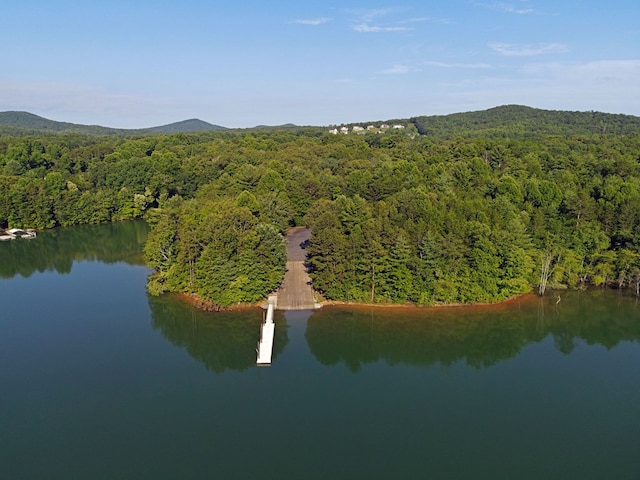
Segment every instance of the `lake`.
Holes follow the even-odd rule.
[[[448,479],[640,479],[640,303],[635,296],[614,291],[562,292],[542,298],[526,297],[498,306],[429,309],[328,307],[315,311],[277,312],[273,365],[255,367],[262,310],[215,313],[198,311],[176,296],[150,297],[144,287],[148,273],[139,254],[148,228],[142,222],[42,231],[37,239],[0,242],[0,479],[208,479],[215,478],[294,479],[415,478]]]

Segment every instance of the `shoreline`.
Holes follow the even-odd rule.
[[[373,308],[382,310],[387,309],[391,310],[398,309],[423,310],[457,308],[488,308],[506,305],[519,301],[529,301],[542,298],[532,292],[522,294],[497,302],[470,303],[470,304],[459,303],[428,305],[418,305],[409,303],[401,304],[385,304],[349,302],[345,301],[325,300],[319,302],[322,307]],[[237,304],[229,306],[222,306],[203,300],[196,295],[183,292],[169,292],[168,295],[175,295],[183,301],[203,311],[212,312],[222,312],[264,309],[264,299],[263,301],[250,304],[246,303]]]
[[[398,304],[366,303],[339,301],[329,300],[321,302],[322,306],[332,307],[336,306],[341,307],[366,308],[376,308],[424,310],[435,309],[460,308],[471,308],[492,307],[506,305],[523,300],[529,300],[537,298],[542,298],[532,292],[517,295],[501,301],[495,302],[463,303],[433,304],[435,305],[417,305],[412,303]]]
[[[582,289],[560,289],[554,290],[548,289],[549,295],[540,296],[533,292],[525,293],[497,302],[436,304],[437,305],[417,305],[409,303],[401,304],[389,304],[363,303],[329,300],[320,301],[321,308],[341,307],[351,309],[402,310],[421,311],[455,309],[489,309],[505,307],[518,302],[528,303],[545,299],[554,300],[555,296],[551,295],[552,292],[582,291]],[[259,302],[235,304],[230,306],[224,307],[201,299],[194,294],[189,294],[185,292],[169,292],[162,294],[173,296],[203,311],[214,312],[225,312],[259,310],[265,310],[266,299]],[[619,289],[609,288],[605,290],[617,291]]]
[[[203,311],[212,312],[219,312],[236,311],[258,309],[262,309],[262,302],[251,304],[245,304],[245,303],[228,306],[223,306],[201,299],[197,295],[184,292],[169,292],[166,294],[177,296],[180,300],[190,304],[195,307]]]

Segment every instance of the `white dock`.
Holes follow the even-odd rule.
[[[257,365],[267,366],[271,364],[272,356],[273,344],[275,329],[275,325],[273,321],[273,317],[276,304],[276,300],[275,297],[270,297],[268,303],[266,318],[263,324],[262,323],[260,340],[258,344],[257,353]]]
[[[36,231],[33,229],[26,229],[26,230],[15,228],[13,228],[8,230],[4,230],[0,229],[0,241],[5,241],[12,240],[18,238],[31,239],[36,238]]]

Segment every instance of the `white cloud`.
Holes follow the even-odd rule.
[[[413,17],[415,18],[410,18],[399,21],[398,23],[402,24],[415,23],[430,22],[435,21],[435,20],[429,17]]]
[[[364,23],[357,25],[353,28],[356,32],[367,33],[392,32],[398,32],[409,31],[413,29],[406,27],[379,26],[374,26]]]
[[[395,11],[392,9],[375,9],[361,12],[361,20],[365,23],[369,23],[373,21],[376,17],[387,16]]]
[[[293,21],[293,23],[303,25],[318,26],[329,22],[331,19],[322,17],[324,18],[304,19],[297,19]]]
[[[409,67],[405,65],[398,64],[388,69],[383,70],[381,73],[386,74],[396,75],[399,74],[407,74],[409,71]]]
[[[429,20],[425,17],[420,17],[412,18],[402,21],[387,22],[386,25],[376,24],[372,23],[380,17],[386,17],[404,11],[404,9],[396,8],[386,8],[384,9],[360,10],[351,11],[358,16],[357,24],[353,28],[354,31],[362,33],[398,32],[404,32],[413,30],[413,28],[402,26],[408,23],[415,23]]]
[[[491,68],[491,65],[484,63],[451,63],[431,61],[426,61],[423,65],[442,68],[470,69],[486,69]]]
[[[413,18],[409,18],[396,22],[400,25],[419,23],[427,23],[436,24],[449,25],[452,23],[447,19],[443,18],[425,17],[415,17]]]
[[[505,56],[518,56],[522,57],[535,56],[549,54],[565,53],[569,51],[568,45],[557,43],[548,43],[535,45],[503,43],[499,42],[494,42],[489,44],[489,47],[494,51]]]
[[[640,60],[630,59],[632,60],[603,60],[584,63],[560,63],[532,64],[523,68],[523,73],[530,75],[551,77],[583,83],[596,83],[600,84],[613,83],[634,83],[640,76]]]
[[[514,14],[523,15],[531,14],[535,12],[533,8],[522,8],[510,3],[500,2],[495,2],[491,3],[475,3],[475,5],[481,7],[491,9],[491,10]]]

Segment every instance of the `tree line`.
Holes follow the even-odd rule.
[[[429,304],[495,302],[535,289],[599,286],[640,289],[640,135],[619,126],[623,134],[588,128],[571,135],[549,134],[550,124],[541,124],[537,131],[524,134],[515,128],[493,126],[491,135],[477,137],[473,125],[456,127],[464,134],[451,138],[416,134],[420,129],[342,136],[311,129],[160,135],[134,138],[69,135],[0,136],[0,226],[44,228],[145,217],[153,225],[144,251],[154,272],[149,281],[150,292],[178,291],[192,293],[219,306],[259,300],[279,284],[284,273],[285,249],[283,234],[288,226],[307,225],[313,230],[308,252],[314,287],[329,299],[360,302]],[[604,117],[591,115],[600,125]]]

